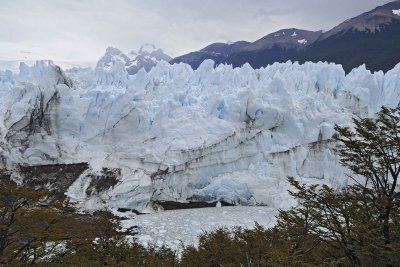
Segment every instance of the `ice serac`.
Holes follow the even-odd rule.
[[[171,65],[162,61],[148,72],[143,70],[130,76],[124,67],[113,64],[107,71],[77,70],[66,75],[50,62],[38,62],[32,69],[22,66],[19,74],[0,73],[0,156],[4,165],[10,168],[17,165],[64,164],[86,163],[76,180],[71,173],[68,182],[60,184],[69,186],[67,193],[71,199],[81,201],[83,208],[94,209],[105,207],[134,209],[138,211],[153,211],[159,208],[155,203],[162,201],[221,201],[245,205],[268,205],[274,208],[285,208],[293,203],[287,192],[286,176],[291,175],[307,183],[327,183],[338,187],[347,184],[346,170],[341,167],[333,150],[333,124],[349,125],[353,116],[373,117],[382,104],[397,108],[400,98],[400,64],[385,74],[381,72],[371,73],[363,65],[346,76],[340,65],[324,63],[278,63],[256,70],[247,64],[238,69],[225,64],[214,67],[215,63],[206,59],[196,71],[186,64]]]
[[[21,62],[19,75],[6,72],[7,79],[1,80],[0,99],[0,112],[1,116],[0,129],[0,155],[3,165],[8,165],[8,162],[13,162],[33,164],[44,164],[57,162],[61,155],[61,149],[58,143],[58,128],[59,122],[58,117],[59,95],[59,90],[69,90],[73,85],[72,81],[67,77],[61,69],[50,61],[38,61],[33,67],[29,67]]]

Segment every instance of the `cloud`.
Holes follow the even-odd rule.
[[[328,29],[346,19],[357,15],[389,1],[375,0],[290,0],[198,0],[88,0],[84,1],[74,0],[18,0],[12,1],[0,0],[0,59],[17,59],[29,57],[50,58],[55,60],[72,61],[94,61],[99,58],[107,46],[115,46],[127,51],[138,48],[142,43],[153,43],[175,56],[199,49],[210,43],[218,41],[255,40],[269,33],[283,28],[294,27],[313,30]]]

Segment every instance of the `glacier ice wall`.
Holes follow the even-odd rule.
[[[69,188],[67,194],[73,199],[80,200],[87,209],[98,208],[103,206],[133,208],[142,211],[155,210],[154,202],[165,200],[181,201],[188,200],[202,201],[219,200],[248,205],[265,204],[278,208],[290,206],[291,201],[286,192],[287,188],[286,176],[291,175],[305,182],[322,182],[341,187],[348,182],[333,150],[333,124],[349,125],[353,116],[372,117],[382,105],[397,107],[400,99],[400,64],[386,74],[382,72],[370,73],[363,65],[346,76],[340,65],[324,63],[277,63],[267,67],[254,70],[247,64],[240,68],[233,68],[227,64],[214,67],[214,62],[206,61],[195,71],[185,64],[170,65],[162,61],[149,72],[141,71],[131,76],[117,63],[111,68],[93,71],[86,69],[65,74],[51,62],[38,61],[34,67],[21,65],[19,74],[0,71],[0,168],[11,168],[16,165],[35,165],[86,162],[91,166]],[[88,194],[88,189],[106,170],[117,170],[118,176],[109,188],[95,194]]]

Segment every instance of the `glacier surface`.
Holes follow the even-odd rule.
[[[397,107],[400,99],[400,64],[386,74],[382,72],[371,73],[363,65],[346,75],[340,65],[324,63],[277,63],[262,69],[253,69],[247,64],[240,68],[224,65],[214,66],[214,62],[207,60],[196,70],[185,64],[171,65],[163,61],[149,71],[141,70],[134,75],[129,75],[123,62],[116,61],[104,68],[78,69],[64,72],[50,61],[39,61],[31,67],[21,63],[19,74],[0,70],[0,169],[12,169],[19,165],[27,166],[87,162],[90,166],[69,188],[66,194],[87,209],[112,208],[126,208],[144,212],[157,210],[159,201],[223,201],[244,205],[267,205],[274,208],[284,208],[294,204],[287,193],[286,176],[293,176],[306,183],[325,183],[338,187],[348,184],[345,168],[341,167],[333,150],[334,124],[350,125],[352,116],[373,117],[382,105]],[[94,186],[98,190],[87,190],[109,170],[114,170],[115,177],[107,176],[104,183],[111,181],[108,187]]]
[[[271,207],[252,207],[236,206],[237,207],[202,208],[195,211],[191,209],[181,210],[173,210],[137,216],[133,215],[129,220],[123,220],[121,225],[124,230],[134,229],[138,231],[135,237],[138,242],[146,246],[152,244],[159,246],[164,245],[181,254],[182,250],[182,245],[186,246],[191,245],[198,246],[199,235],[205,232],[209,232],[222,227],[229,228],[240,227],[248,229],[255,228],[255,221],[261,226],[266,228],[273,227],[276,223],[276,213],[278,212]],[[122,215],[127,217],[127,214]]]

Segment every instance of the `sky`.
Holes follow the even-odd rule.
[[[298,28],[310,30],[328,30],[345,20],[391,1],[385,0],[188,0],[11,0],[0,0],[0,60],[24,60],[48,59],[67,62],[94,62],[101,57],[108,46],[118,47],[124,51],[138,50],[141,44],[151,43],[161,48],[168,54],[174,57],[193,51],[198,50],[211,43],[243,40],[254,41],[269,33],[286,28]]]

